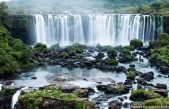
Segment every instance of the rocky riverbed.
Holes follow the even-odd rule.
[[[169,80],[168,75],[162,73],[152,65],[149,61],[150,55],[149,56],[150,51],[148,47],[142,47],[142,43],[138,42],[137,46],[131,43],[131,45],[126,47],[121,47],[121,46],[114,48],[107,46],[87,47],[83,45],[75,45],[71,46],[55,51],[47,51],[37,52],[34,57],[34,63],[36,63],[37,67],[28,72],[24,72],[16,75],[16,77],[8,80],[1,80],[0,83],[3,85],[0,85],[1,92],[0,101],[0,107],[3,109],[7,109],[16,107],[18,109],[28,108],[25,104],[25,96],[29,100],[34,98],[33,94],[37,95],[39,92],[41,101],[37,102],[43,105],[40,105],[44,108],[52,103],[52,106],[56,106],[60,109],[67,109],[70,106],[74,109],[75,103],[77,107],[77,102],[80,98],[80,103],[84,103],[86,109],[92,109],[90,108],[99,109],[131,109],[131,104],[135,101],[145,100],[162,97],[168,97],[168,84],[166,84]],[[66,94],[70,94],[70,99],[74,94],[77,100],[74,104],[68,104],[71,102],[68,102],[67,108],[65,108],[58,104],[65,99],[60,99],[60,95],[56,96],[55,93]],[[87,103],[81,102],[86,99],[90,105],[86,107]],[[51,99],[48,94],[55,97]],[[75,100],[74,96],[72,100]],[[53,102],[57,100],[59,102]]]

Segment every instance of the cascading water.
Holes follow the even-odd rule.
[[[2,89],[3,84],[0,84],[0,92]]]
[[[103,45],[110,45],[114,46],[123,45],[128,45],[130,41],[131,40],[136,38],[141,40],[144,42],[148,42],[148,41],[156,39],[163,30],[163,24],[162,26],[163,19],[162,17],[158,17],[146,15],[142,15],[136,14],[137,15],[129,14],[89,14],[85,15],[73,14],[67,14],[45,15],[40,15],[34,14],[36,15],[32,15],[35,23],[34,29],[35,31],[36,42],[44,43],[48,46],[58,43],[62,46],[65,46],[77,43],[94,46],[98,44]]]
[[[24,90],[28,89],[28,87],[24,87],[20,89],[13,95],[11,105],[11,109],[14,109],[15,105],[18,101],[18,98],[21,92]]]

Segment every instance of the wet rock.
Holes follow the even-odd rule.
[[[132,80],[128,79],[126,81],[125,79],[124,85],[132,85]]]
[[[31,77],[31,79],[35,79],[34,80],[38,78],[36,77]]]
[[[62,85],[59,87],[62,92],[67,93],[71,93],[77,89],[79,88],[79,87],[71,85]]]
[[[167,85],[165,84],[163,84],[157,83],[155,87],[161,89],[167,89]]]
[[[155,86],[151,83],[148,83],[145,85],[153,87]]]
[[[168,90],[164,89],[154,89],[153,91],[156,93],[160,94],[161,96],[168,97]]]
[[[125,99],[127,99],[127,96],[122,97]]]
[[[135,68],[135,65],[134,64],[130,64],[129,67],[131,68]]]
[[[98,85],[96,86],[99,91],[108,91],[108,86],[106,85]]]
[[[88,98],[89,96],[89,90],[87,89],[79,89],[74,92],[78,94],[76,95],[81,98]]]
[[[107,94],[124,94],[129,93],[130,88],[127,87],[123,85],[111,85],[109,86],[107,91],[104,92]]]
[[[138,84],[137,87],[137,89],[143,89],[142,85],[140,84]]]
[[[157,77],[161,77],[163,76],[159,74],[158,76],[157,74]]]
[[[136,71],[136,69],[134,68],[129,68],[127,69],[128,73],[130,71]]]
[[[93,88],[89,87],[88,90],[89,93],[91,94],[95,93],[95,90]]]
[[[122,103],[118,101],[113,101],[112,103],[111,101],[109,108],[107,109],[121,109]]]
[[[169,74],[169,67],[163,66],[162,67],[161,65],[160,70],[161,73],[166,75]]]
[[[13,93],[17,93],[15,92],[21,88],[22,87],[14,86],[8,86],[10,85],[6,86],[7,85],[3,86],[1,91],[0,92],[0,109],[10,109],[12,96],[15,94]]]
[[[130,104],[131,103],[125,102],[123,105],[124,108],[129,108]]]
[[[147,81],[149,81],[153,79],[154,79],[154,73],[153,72],[149,72],[147,73],[143,73],[140,77]]]
[[[137,80],[137,84],[138,83],[142,85],[146,85],[148,83],[142,78],[138,78]]]
[[[59,77],[55,77],[57,78],[53,81],[56,81],[63,82],[67,80],[66,77],[62,76],[57,76]]]
[[[119,66],[117,67],[116,68],[116,72],[121,72],[126,71],[126,68],[123,66]]]
[[[121,97],[118,97],[118,98],[121,102],[125,100]]]

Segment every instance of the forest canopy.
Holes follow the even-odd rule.
[[[68,0],[25,0],[12,0],[9,2],[7,2],[9,7],[9,12],[19,14],[24,12],[25,13],[52,13],[71,12],[82,12],[80,11],[92,13],[97,12],[118,13],[140,13],[147,14],[151,13],[156,14],[168,14],[169,1],[167,0],[77,0],[71,0],[71,2]]]

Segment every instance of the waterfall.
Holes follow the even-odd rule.
[[[3,84],[0,84],[0,92],[2,89]]]
[[[14,109],[15,105],[18,101],[18,98],[21,92],[24,90],[28,89],[28,87],[24,87],[20,89],[13,95],[11,105],[11,109]]]
[[[77,43],[93,46],[96,46],[97,44],[104,45],[118,46],[119,45],[128,45],[132,39],[139,39],[145,43],[152,40],[157,39],[159,35],[163,30],[163,22],[163,17],[152,16],[148,15],[130,14],[88,14],[84,15],[76,14],[66,14],[44,15],[34,14],[33,17],[33,22],[35,22],[34,31],[35,29],[35,38],[37,43],[42,43],[48,45],[46,46],[51,46],[58,43],[62,46],[65,46]],[[159,26],[159,22],[161,23]]]

